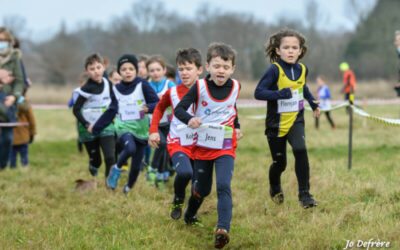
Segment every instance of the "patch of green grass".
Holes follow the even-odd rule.
[[[368,240],[372,238],[390,242],[393,249],[400,247],[400,193],[398,178],[400,174],[399,135],[397,127],[390,127],[355,116],[353,140],[353,162],[351,171],[347,169],[348,118],[344,110],[333,111],[331,115],[339,128],[333,131],[323,116],[320,121],[320,130],[315,130],[311,113],[306,111],[306,136],[310,166],[311,192],[320,205],[316,208],[305,210],[299,206],[297,195],[297,181],[294,169],[294,158],[289,145],[287,154],[288,162],[286,171],[282,174],[282,186],[285,193],[285,202],[280,207],[270,201],[268,174],[269,167],[272,162],[264,132],[264,120],[247,120],[246,115],[257,115],[265,113],[265,108],[239,109],[240,121],[244,137],[238,145],[234,177],[232,181],[233,215],[230,235],[231,240],[226,249],[344,249],[347,240]],[[121,190],[127,179],[127,174],[123,174],[116,192],[105,189],[104,165],[100,168],[97,189],[83,193],[74,192],[75,179],[91,179],[88,169],[88,155],[78,153],[76,145],[76,125],[70,110],[36,110],[35,114],[38,121],[38,135],[30,149],[30,167],[26,172],[21,169],[0,171],[0,249],[213,249],[214,232],[217,221],[217,199],[214,182],[212,193],[205,200],[198,215],[206,227],[201,229],[186,226],[182,220],[174,221],[169,218],[169,210],[173,196],[173,180],[168,181],[164,192],[149,186],[145,183],[145,173],[141,172],[133,190],[126,197]],[[372,114],[396,118],[399,108],[395,105],[367,106],[366,110]]]

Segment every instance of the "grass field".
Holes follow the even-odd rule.
[[[245,137],[239,142],[232,186],[234,207],[231,231],[231,241],[225,249],[344,249],[348,241],[371,240],[389,241],[392,249],[400,249],[400,135],[398,127],[390,127],[355,116],[353,144],[353,167],[351,171],[347,170],[348,117],[343,109],[332,112],[332,116],[339,128],[331,131],[325,117],[321,118],[319,131],[315,130],[310,111],[306,113],[306,136],[311,172],[311,192],[320,205],[316,208],[305,210],[299,206],[297,198],[297,182],[294,171],[294,159],[289,148],[288,153],[288,166],[282,177],[283,189],[285,193],[285,203],[279,207],[269,199],[268,168],[272,161],[264,134],[264,120],[247,120],[246,115],[257,115],[265,113],[265,108],[239,109],[241,126]],[[73,190],[75,179],[90,179],[87,155],[77,153],[75,125],[71,110],[36,110],[35,114],[38,122],[38,132],[30,152],[31,166],[25,171],[20,169],[0,171],[0,249],[212,249],[217,218],[215,184],[212,193],[205,201],[197,214],[206,227],[201,229],[186,226],[182,220],[174,221],[169,218],[169,209],[173,194],[173,181],[168,182],[164,193],[145,184],[145,176],[142,172],[133,190],[126,197],[121,190],[127,179],[126,173],[121,178],[116,192],[106,190],[103,177],[104,165],[96,179],[99,183],[98,188],[81,194]],[[366,106],[367,113],[398,119],[399,107],[395,105]]]

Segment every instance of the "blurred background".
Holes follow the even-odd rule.
[[[53,86],[66,87],[71,90],[76,86],[84,66],[83,61],[89,53],[98,52],[110,60],[112,67],[120,55],[125,53],[144,54],[162,54],[169,64],[175,65],[175,55],[177,48],[194,47],[202,51],[204,58],[208,44],[216,40],[231,44],[238,52],[235,77],[251,86],[255,86],[265,70],[270,64],[264,53],[264,45],[271,34],[285,27],[293,28],[303,33],[307,39],[308,52],[303,61],[309,68],[308,82],[313,82],[318,74],[325,75],[329,82],[340,87],[342,74],[337,66],[343,61],[347,61],[353,69],[360,84],[376,87],[385,92],[381,97],[396,97],[392,89],[396,83],[398,60],[394,44],[394,31],[400,28],[400,0],[355,0],[325,1],[321,0],[275,1],[266,0],[228,1],[223,0],[215,1],[162,1],[158,0],[136,1],[123,0],[119,1],[79,1],[73,0],[63,3],[42,0],[38,1],[17,0],[1,3],[0,25],[9,28],[20,40],[27,74],[34,84],[48,87],[39,91],[49,91]],[[364,97],[373,97],[378,91],[369,87],[364,89]],[[249,87],[249,92],[243,96],[251,98],[254,87]],[[60,98],[56,98],[45,102],[58,102]],[[56,88],[54,95],[59,92]]]

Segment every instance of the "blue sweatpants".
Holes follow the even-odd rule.
[[[123,147],[123,149],[120,154],[117,163],[117,168],[121,168],[123,164],[127,161],[129,157],[132,157],[131,164],[128,181],[127,187],[132,188],[138,177],[140,170],[141,163],[143,158],[145,146],[146,146],[146,142],[137,138],[130,133],[125,133],[119,138],[120,142]]]
[[[29,148],[29,143],[24,143],[26,144],[15,145],[12,147],[10,155],[10,168],[16,168],[17,164],[17,158],[19,152],[21,159],[21,165],[23,166],[27,166],[29,163],[29,152],[28,154]]]
[[[0,170],[6,168],[9,159],[11,148],[12,150],[13,136],[13,128],[11,127],[4,127],[0,128]]]
[[[212,187],[213,166],[215,165],[217,192],[218,202],[217,206],[218,214],[218,222],[217,229],[226,229],[229,233],[230,227],[230,223],[232,216],[232,203],[231,184],[234,168],[234,158],[228,155],[224,155],[212,160],[194,160],[194,178],[192,195],[189,200],[189,205],[186,211],[185,216],[189,218],[195,216],[204,198],[210,194]]]
[[[185,191],[187,186],[193,175],[193,160],[188,157],[185,153],[179,151],[175,153],[174,153],[171,158],[176,170],[176,175],[174,183],[175,195],[175,199],[179,199],[179,200],[183,201],[185,197]]]

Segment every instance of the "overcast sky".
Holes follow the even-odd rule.
[[[133,3],[140,1],[138,0],[69,0],[65,1],[43,0],[0,0],[0,25],[3,25],[3,21],[5,17],[16,16],[23,17],[26,21],[26,28],[30,31],[29,36],[35,40],[49,36],[59,29],[61,23],[64,19],[68,29],[74,29],[80,22],[89,21],[106,24],[114,17],[122,16],[125,13],[130,11]],[[306,4],[310,0],[201,0],[162,0],[167,10],[174,11],[183,16],[193,17],[198,6],[202,3],[207,3],[211,8],[215,8],[223,11],[227,11],[252,14],[257,18],[268,23],[274,23],[280,17],[297,20],[306,18]],[[315,0],[319,7],[320,14],[323,14],[322,27],[329,30],[353,30],[355,27],[354,19],[348,17],[349,13],[348,9],[350,0],[337,0],[333,1],[319,0]],[[360,0],[362,4],[369,5],[377,0]]]

